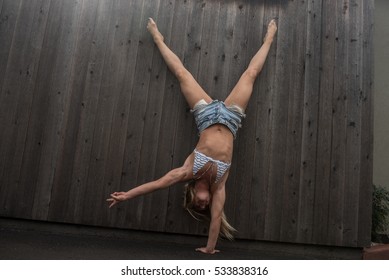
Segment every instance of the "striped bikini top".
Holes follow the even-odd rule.
[[[213,168],[214,164],[216,164],[217,171],[217,175],[214,183],[217,183],[222,177],[224,175],[231,165],[231,163],[226,163],[212,158],[207,156],[200,152],[195,149],[194,152],[195,157],[194,160],[193,169],[193,173],[194,177],[208,162],[212,162],[209,168]],[[208,170],[203,173],[203,174],[207,172]]]

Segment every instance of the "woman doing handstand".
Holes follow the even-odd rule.
[[[264,64],[277,29],[275,20],[270,21],[265,38],[261,47],[251,60],[247,68],[230,94],[224,101],[213,100],[200,86],[178,58],[167,46],[162,35],[159,31],[155,22],[150,17],[147,28],[167,65],[171,72],[175,75],[179,82],[181,90],[193,113],[199,132],[199,139],[195,149],[188,157],[182,166],[172,170],[159,179],[133,188],[126,192],[113,192],[107,200],[111,207],[120,202],[164,188],[168,187],[179,182],[190,182],[187,186],[185,206],[188,210],[203,210],[209,207],[211,217],[207,245],[196,250],[204,253],[213,254],[218,251],[215,247],[220,233],[226,237],[231,239],[233,229],[227,222],[224,214],[225,192],[225,186],[231,163],[233,151],[233,142],[252,93],[254,83]]]

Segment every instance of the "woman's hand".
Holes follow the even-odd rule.
[[[109,209],[120,202],[124,201],[128,199],[127,197],[127,193],[125,192],[115,192],[110,195],[111,197],[106,200],[107,202],[111,202],[111,204],[109,205]]]
[[[206,254],[213,254],[221,252],[219,251],[221,250],[212,249],[212,250],[205,248],[207,247],[201,247],[203,248],[198,248],[195,250],[203,253]]]

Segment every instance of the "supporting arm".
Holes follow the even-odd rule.
[[[215,190],[212,197],[211,212],[211,219],[208,238],[207,245],[206,247],[198,248],[195,250],[203,253],[212,254],[219,252],[220,251],[215,249],[217,242],[219,236],[222,218],[225,201],[225,184],[223,183],[218,186],[217,190]]]

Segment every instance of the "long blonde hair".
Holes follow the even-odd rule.
[[[184,200],[184,207],[189,213],[193,218],[199,221],[203,218],[210,220],[210,210],[209,208],[205,211],[200,212],[195,210],[195,203],[194,205],[195,194],[194,190],[195,180],[191,181],[185,185]],[[229,240],[233,240],[234,238],[233,234],[237,230],[229,224],[226,217],[224,210],[223,210],[221,219],[221,223],[220,232],[221,236]]]

